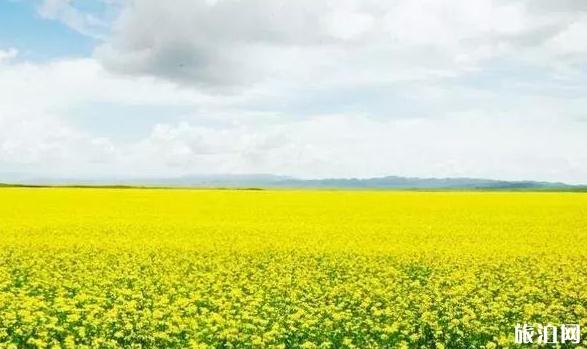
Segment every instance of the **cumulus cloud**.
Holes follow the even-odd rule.
[[[195,105],[207,99],[194,91],[180,91],[172,84],[140,78],[131,80],[114,76],[106,71],[93,59],[68,59],[45,63],[18,62],[0,65],[0,173],[6,168],[29,168],[29,164],[41,172],[62,168],[68,168],[62,175],[72,170],[76,172],[89,170],[89,165],[103,163],[106,171],[111,170],[118,158],[117,148],[110,140],[108,135],[97,135],[90,130],[79,128],[75,122],[81,115],[75,111],[85,106],[104,105],[143,105],[147,108],[155,106]],[[105,115],[98,115],[113,128],[117,121]]]
[[[0,50],[0,169],[19,163],[45,169],[142,175],[168,175],[194,173],[272,173],[310,177],[399,175],[416,176],[468,176],[513,179],[536,179],[587,182],[587,122],[584,92],[587,87],[585,39],[587,14],[583,1],[501,0],[450,1],[412,0],[272,1],[178,0],[171,4],[154,0],[117,2],[120,13],[100,38],[93,57],[36,63],[15,60],[16,50]],[[85,13],[73,1],[47,0],[40,9],[45,17],[60,20],[82,32],[106,22],[98,15]]]
[[[499,95],[478,93],[475,89],[446,90],[443,85],[421,89],[418,98],[441,108],[435,117],[404,117],[397,111],[371,115],[356,112],[299,114],[294,110],[283,110],[279,113],[260,110],[260,106],[270,104],[275,95],[211,96],[156,79],[118,76],[106,71],[93,59],[77,59],[42,63],[18,62],[3,66],[0,72],[0,170],[17,169],[32,171],[39,176],[50,174],[62,176],[84,175],[156,176],[198,173],[271,173],[309,177],[402,175],[411,176],[469,176],[514,179],[536,179],[584,182],[587,175],[587,124],[583,112],[587,102],[580,96],[515,96],[509,101]],[[139,106],[143,112],[155,107],[164,112],[178,106],[186,107],[185,121],[172,122],[164,115],[159,115],[143,133],[132,139],[114,139],[109,130],[117,128],[128,115],[109,116],[111,110],[129,105]],[[76,123],[85,110],[83,106],[98,108],[94,122],[109,126],[101,133]],[[471,102],[483,102],[480,108],[446,108],[442,104],[454,105],[454,95],[469,95]]]
[[[149,137],[135,147],[135,154],[141,154],[181,173],[275,173],[307,177],[354,176],[363,177],[392,174],[412,176],[470,176],[514,179],[518,178],[557,179],[578,183],[587,173],[587,169],[581,162],[587,158],[583,150],[587,145],[582,136],[587,128],[579,123],[561,126],[555,119],[545,116],[539,118],[515,117],[495,119],[495,115],[455,115],[437,120],[421,119],[379,120],[353,115],[321,115],[306,120],[292,121],[276,126],[252,124],[218,129],[187,124],[161,124],[155,127]],[[549,140],[554,134],[565,135],[554,148]]]
[[[0,118],[0,163],[9,163],[13,165],[21,165],[25,167],[32,165],[47,171],[52,165],[56,167],[78,165],[84,166],[96,162],[113,161],[114,148],[107,139],[95,138],[87,135],[82,132],[51,118],[42,117],[37,119],[28,118],[13,120],[6,118]]]
[[[307,83],[312,79],[340,84],[422,79],[460,75],[498,59],[506,59],[517,62],[526,56],[539,57],[533,63],[548,66],[554,47],[548,42],[555,37],[565,45],[574,45],[577,35],[561,33],[583,23],[580,2],[570,1],[558,3],[555,10],[547,2],[482,0],[470,1],[360,1],[356,0],[334,1],[228,1],[180,0],[171,5],[155,0],[130,1],[116,22],[112,36],[95,52],[107,69],[128,74],[156,76],[184,84],[212,88],[259,84],[269,81]]]

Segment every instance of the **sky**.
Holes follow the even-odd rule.
[[[320,0],[178,0],[171,2],[155,0],[0,0],[0,176],[27,174],[42,177],[155,177],[194,174],[242,174],[267,173],[305,178],[399,176],[438,177],[473,177],[513,180],[543,180],[587,184],[587,2],[583,0]]]

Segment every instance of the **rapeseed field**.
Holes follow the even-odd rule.
[[[587,329],[587,194],[575,193],[430,192],[179,190],[148,189],[8,189],[0,189],[0,348],[457,348],[489,348],[525,347],[514,343],[514,327],[517,323],[578,324]],[[559,344],[563,347],[585,347],[585,331],[580,344]]]

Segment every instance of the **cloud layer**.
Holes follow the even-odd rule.
[[[562,68],[573,69],[575,65],[584,61],[586,53],[580,43],[587,35],[583,29],[587,18],[584,5],[578,1],[559,2],[482,0],[470,1],[376,1],[285,1],[179,0],[171,6],[156,0],[130,1],[115,23],[112,37],[97,49],[97,55],[108,69],[129,74],[156,76],[189,85],[212,87],[248,86],[270,82],[281,83],[348,85],[383,83],[410,80],[427,80],[465,75],[506,59],[511,64],[528,65],[545,68],[554,64]]]
[[[587,49],[587,8],[583,1],[513,1],[491,0],[461,1],[291,1],[179,0],[172,5],[153,0],[102,3],[118,13],[112,18],[80,9],[74,1],[49,1],[38,7],[44,17],[60,21],[99,40],[93,57],[32,63],[19,60],[17,50],[0,47],[0,171],[32,171],[40,174],[167,175],[191,173],[270,173],[314,177],[401,175],[416,176],[459,176],[587,182],[587,102],[583,96],[587,88]]]

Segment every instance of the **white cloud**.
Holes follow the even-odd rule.
[[[95,14],[81,11],[74,6],[74,0],[43,0],[38,9],[38,13],[45,18],[59,21],[71,28],[83,34],[97,39],[101,39],[105,38],[108,32],[109,24],[105,19],[101,18]]]
[[[587,42],[587,15],[584,15],[570,25],[564,30],[559,33],[554,37],[548,43],[553,51],[558,53],[559,57],[578,55],[582,62],[587,54],[587,46],[583,43]]]
[[[360,39],[363,34],[373,28],[374,22],[374,17],[370,14],[346,10],[336,10],[325,15],[322,19],[324,27],[328,34],[338,39],[347,40],[355,39],[354,40]]]
[[[113,34],[96,52],[98,58],[111,70],[128,74],[156,76],[184,84],[217,90],[237,86],[247,86],[285,80],[291,83],[307,84],[307,76],[334,84],[354,82],[351,76],[369,76],[377,82],[386,81],[432,79],[442,76],[459,76],[499,58],[519,62],[526,56],[539,57],[531,62],[545,68],[552,62],[548,40],[582,21],[581,11],[565,12],[559,9],[577,6],[574,2],[559,6],[558,12],[549,11],[524,1],[506,1],[492,0],[460,1],[405,0],[393,1],[278,1],[270,2],[258,0],[238,1],[219,0],[214,2],[182,0],[171,6],[156,0],[129,1],[115,24]]]
[[[45,171],[52,166],[71,166],[77,164],[87,167],[89,163],[106,160],[111,162],[114,148],[104,139],[90,137],[79,130],[74,129],[69,126],[49,117],[40,117],[38,118],[30,118],[16,119],[0,118],[0,162],[10,163],[14,165],[30,165],[37,166]]]
[[[580,182],[587,174],[587,168],[582,163],[587,157],[583,149],[587,148],[587,140],[582,136],[587,129],[586,125],[561,126],[553,118],[543,117],[539,119],[524,117],[503,118],[492,115],[459,115],[438,119],[402,119],[385,121],[350,115],[321,115],[302,121],[293,121],[275,126],[253,124],[217,129],[185,124],[158,125],[147,139],[135,147],[136,153],[159,162],[156,166],[166,166],[177,173],[272,173],[294,175],[305,177],[355,176],[362,177],[393,174],[411,176],[465,176],[519,179],[531,178]],[[551,141],[553,135],[558,139],[555,147]]]
[[[587,182],[587,100],[583,97],[587,84],[585,40],[587,9],[580,1],[479,0],[471,1],[396,0],[285,1],[177,0],[172,6],[162,1],[146,0],[117,3],[122,9],[111,29],[100,16],[80,11],[71,0],[47,0],[39,10],[44,16],[61,21],[84,33],[102,38],[92,58],[33,63],[15,60],[16,50],[0,51],[0,170],[24,165],[41,173],[50,171],[139,175],[199,173],[272,173],[312,177],[397,175],[418,176],[462,176]],[[116,133],[137,133],[127,138],[114,137]]]
[[[35,64],[22,62],[4,65],[0,73],[0,167],[32,170],[39,174],[53,174],[61,176],[111,174],[136,176],[199,173],[274,173],[309,177],[398,175],[417,176],[467,176],[518,179],[536,179],[584,182],[587,177],[587,121],[580,117],[587,106],[583,98],[516,96],[513,105],[500,95],[480,94],[473,89],[440,86],[418,87],[416,101],[453,104],[455,96],[471,98],[462,111],[439,110],[435,117],[406,117],[393,110],[370,116],[354,113],[333,114],[327,113],[299,115],[293,109],[278,114],[256,110],[261,106],[271,105],[279,95],[262,93],[243,96],[210,96],[154,79],[120,77],[103,70],[97,62],[90,59],[77,59]],[[163,114],[154,121],[150,131],[135,140],[121,141],[75,125],[77,106],[91,105],[98,109],[114,105],[124,106],[130,104],[145,107],[188,107],[189,119],[178,123],[168,122]],[[117,127],[118,121],[104,114],[104,121],[111,130]],[[467,104],[482,101],[479,109]]]
[[[103,70],[98,63],[91,59],[77,59],[40,63],[20,62],[0,65],[0,173],[6,167],[13,168],[31,165],[41,172],[64,168],[76,171],[88,171],[88,165],[100,162],[105,164],[105,171],[111,170],[118,157],[116,146],[110,141],[108,136],[99,136],[92,134],[92,130],[85,130],[75,126],[76,109],[90,105],[110,104],[154,106],[194,105],[207,99],[194,91],[180,91],[173,85],[144,78],[128,79],[117,77]],[[110,128],[116,128],[116,121],[104,115],[104,123],[111,123]]]
[[[13,59],[18,55],[18,50],[13,48],[9,48],[11,49],[4,50],[0,50],[0,64],[4,63],[9,62]]]

